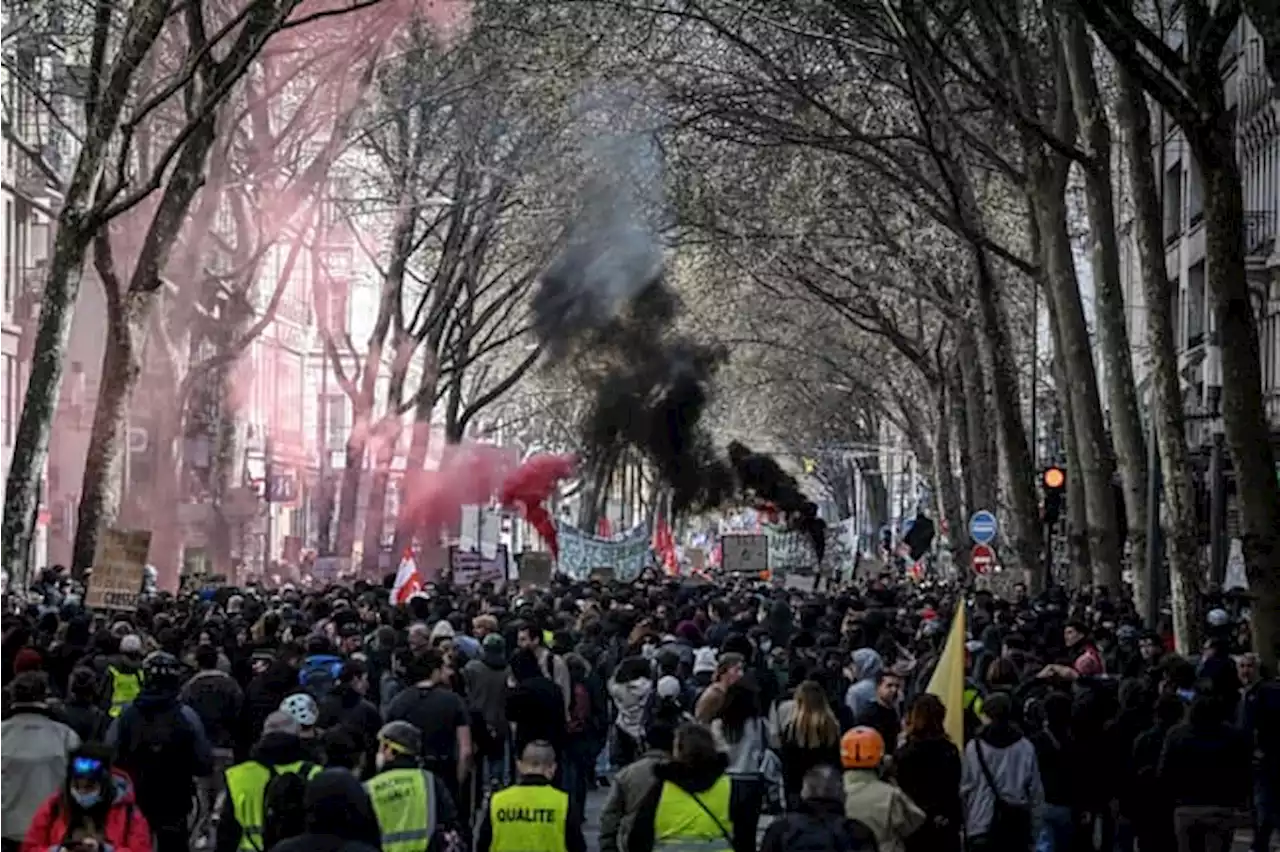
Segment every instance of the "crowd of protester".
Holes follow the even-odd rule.
[[[825,592],[797,591],[734,578],[715,582],[648,579],[629,585],[556,581],[548,589],[430,586],[406,606],[391,607],[387,590],[364,582],[318,590],[219,587],[175,596],[161,592],[126,612],[89,612],[58,574],[44,576],[32,603],[5,609],[3,648],[3,835],[5,852],[304,852],[457,852],[584,852],[588,794],[605,790],[595,832],[601,852],[799,850],[1125,852],[1228,850],[1240,831],[1256,852],[1269,848],[1280,805],[1280,685],[1249,650],[1247,631],[1215,600],[1208,601],[1203,646],[1191,657],[1174,653],[1170,636],[1144,629],[1128,601],[1100,590],[1009,596],[880,578]],[[948,738],[944,702],[927,692],[957,604],[967,607],[965,741]]]

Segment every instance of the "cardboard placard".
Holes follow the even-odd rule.
[[[136,607],[145,576],[145,568],[152,534],[150,530],[121,530],[109,528],[103,531],[94,563],[94,567],[85,598],[85,605],[90,608],[133,611]]]
[[[522,588],[549,586],[552,578],[552,561],[549,553],[538,551],[526,551],[519,556],[518,563],[518,572],[519,582]]]
[[[483,553],[463,550],[458,546],[450,546],[448,554],[449,565],[452,581],[457,586],[469,587],[484,582],[492,582],[500,585],[508,579],[508,551],[506,546],[499,544],[493,558],[487,558]]]
[[[690,570],[694,573],[701,573],[705,571],[706,567],[706,551],[699,547],[691,547],[686,549],[685,554],[689,562]]]
[[[769,557],[768,538],[763,534],[727,534],[721,537],[722,557],[722,566],[727,573],[759,574],[769,570]]]

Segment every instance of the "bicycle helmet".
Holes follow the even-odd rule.
[[[309,693],[299,693],[286,697],[278,709],[289,715],[303,728],[314,726],[318,718],[318,707],[316,701]]]

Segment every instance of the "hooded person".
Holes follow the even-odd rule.
[[[51,848],[87,852],[151,852],[151,830],[145,817],[135,801],[133,789],[126,774],[112,770],[110,750],[92,743],[81,747],[71,753],[63,784],[45,799],[36,812],[22,842],[21,852],[45,852]]]
[[[281,841],[271,848],[271,852],[382,852],[381,835],[376,816],[368,795],[358,779],[350,772],[340,769],[327,769],[313,776],[307,784],[304,800],[304,833]]]
[[[852,682],[845,694],[845,703],[854,719],[861,718],[862,712],[877,701],[877,683],[884,666],[883,660],[880,654],[871,648],[859,648],[851,653]]]
[[[285,773],[296,773],[309,778],[321,768],[308,760],[309,753],[299,736],[300,728],[292,716],[277,710],[267,717],[261,737],[250,753],[249,759],[228,769],[226,773],[226,795],[217,827],[214,852],[263,852],[262,841],[266,788],[273,778]]]
[[[137,801],[156,835],[157,852],[184,852],[188,848],[189,834],[186,817],[196,792],[196,778],[209,775],[213,770],[212,750],[199,715],[178,699],[184,670],[180,662],[167,652],[159,651],[149,656],[143,668],[143,690],[111,725],[105,738],[106,744],[115,748],[117,767],[129,773],[135,784]]]
[[[692,722],[681,724],[674,737],[672,758],[653,767],[655,782],[641,802],[626,838],[625,852],[649,852],[668,845],[707,845],[707,849],[734,849],[734,831],[731,816],[732,781],[727,773],[728,758],[718,750],[713,734],[706,726]]]
[[[993,849],[1022,848],[1031,844],[1032,818],[1043,810],[1045,796],[1035,748],[1012,720],[1013,700],[1005,693],[997,692],[984,700],[983,713],[990,720],[964,748],[960,793],[965,807],[966,836]]]
[[[36,813],[48,797],[61,789],[67,780],[68,755],[81,745],[80,737],[69,727],[57,718],[47,703],[47,680],[44,672],[29,672],[18,675],[8,689],[13,701],[9,715],[2,723],[2,747],[4,778],[3,790],[2,825],[6,849],[23,839]]]
[[[508,664],[506,641],[499,633],[490,633],[483,638],[480,657],[470,661],[461,669],[466,688],[466,698],[471,716],[473,730],[477,732],[475,747],[477,753],[484,761],[482,780],[493,787],[504,786],[507,779],[509,728],[506,712],[509,679],[511,674]]]

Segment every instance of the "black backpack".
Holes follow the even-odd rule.
[[[270,777],[264,791],[263,824],[263,850],[270,850],[280,841],[303,834],[305,830],[305,796],[308,782],[315,765],[304,761],[296,771],[278,772],[274,766],[267,766]]]

